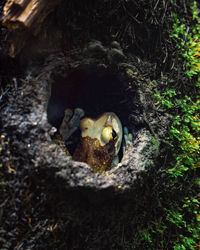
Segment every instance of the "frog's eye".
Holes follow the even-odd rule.
[[[102,132],[102,140],[106,143],[107,143],[111,140],[115,140],[117,138],[117,134],[113,128],[109,126],[108,126],[104,128]]]
[[[117,137],[117,134],[115,130],[113,128],[112,131],[112,138],[114,141]]]

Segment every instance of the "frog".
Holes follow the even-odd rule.
[[[119,162],[119,157],[118,155],[122,144],[123,136],[123,131],[122,124],[118,116],[113,112],[106,112],[102,114],[95,118],[88,117],[84,117],[85,113],[83,109],[79,108],[75,108],[74,112],[70,109],[66,109],[64,117],[60,127],[59,132],[62,138],[66,145],[70,143],[70,139],[74,132],[78,129],[80,129],[80,138],[78,144],[75,149],[71,156],[72,160],[87,163],[92,168],[94,172],[98,172],[102,173],[116,166]],[[130,135],[125,128],[124,133],[126,140],[122,150],[126,150],[125,149],[132,139]]]

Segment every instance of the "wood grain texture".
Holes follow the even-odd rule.
[[[53,11],[56,6],[60,3],[60,0],[8,0],[4,6],[3,11],[2,24],[6,27],[12,32],[11,39],[10,55],[13,57],[20,52],[24,45],[25,41],[30,34],[36,36],[39,32],[41,28],[41,25],[49,13]]]

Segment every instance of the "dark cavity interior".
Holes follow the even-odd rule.
[[[59,127],[63,118],[65,109],[68,108],[74,109],[78,107],[84,109],[86,117],[96,118],[100,115],[105,112],[113,112],[117,114],[123,125],[129,126],[127,123],[128,119],[128,115],[130,111],[130,106],[128,102],[127,95],[124,82],[114,73],[104,69],[95,68],[89,67],[91,68],[84,68],[75,70],[69,73],[67,77],[56,77],[52,85],[51,91],[51,95],[49,100],[47,112],[48,120],[51,124],[57,128]]]

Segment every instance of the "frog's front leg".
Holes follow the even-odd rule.
[[[123,157],[125,154],[125,153],[130,146],[132,146],[133,140],[133,136],[130,132],[129,134],[129,131],[127,127],[124,127],[123,131],[124,130],[123,138],[122,147]],[[118,165],[119,163],[119,158],[118,153],[113,159],[112,161],[112,165],[110,166],[114,167]]]
[[[118,165],[119,163],[119,156],[117,155],[113,158],[112,162],[111,167],[112,168]]]
[[[133,142],[133,136],[130,132],[129,134],[129,131],[127,127],[124,127],[124,136],[122,148],[123,150],[123,156],[124,156],[127,149],[131,146],[132,146]]]
[[[84,110],[80,108],[76,108],[74,111],[74,112],[70,109],[66,109],[65,112],[65,114],[62,122],[60,126],[59,131],[62,137],[63,141],[67,141],[70,137],[79,127],[81,118],[85,115],[85,114]]]

